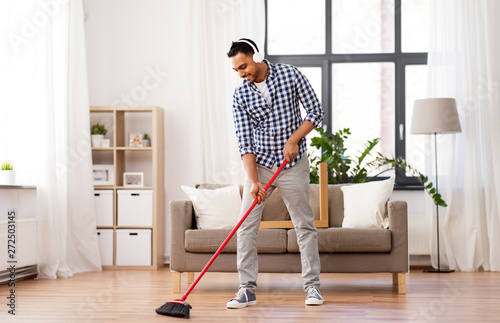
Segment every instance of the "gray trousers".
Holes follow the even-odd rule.
[[[320,262],[318,250],[317,231],[314,222],[314,214],[309,202],[309,161],[305,155],[297,164],[290,168],[282,171],[268,191],[267,198],[277,187],[288,210],[297,233],[297,237],[301,258],[303,287],[305,291],[310,287],[319,287]],[[237,232],[237,258],[240,286],[255,292],[258,273],[257,236],[263,210],[268,198],[260,204],[257,204]],[[253,202],[250,192],[251,185],[248,177],[244,184],[240,217],[244,216]],[[257,168],[259,181],[265,186],[277,170],[276,162],[270,170],[257,164]]]

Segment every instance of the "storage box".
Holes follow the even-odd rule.
[[[153,195],[152,190],[118,190],[118,209],[117,218],[118,226],[148,227],[153,227]]]
[[[96,223],[97,227],[109,226],[113,226],[113,190],[94,190],[94,196],[96,215]]]
[[[101,257],[101,261],[103,266],[113,266],[113,229],[98,229],[97,231],[99,248]]]
[[[117,239],[117,245],[116,266],[149,266],[152,264],[151,245],[151,229],[116,229]]]

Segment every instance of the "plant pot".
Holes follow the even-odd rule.
[[[14,185],[15,183],[15,171],[13,170],[0,170],[0,185]]]
[[[93,134],[92,136],[91,134],[92,146],[92,147],[97,148],[101,148],[102,144],[102,140],[104,136],[101,134]]]
[[[150,147],[150,140],[148,139],[143,139],[142,143],[143,147]]]

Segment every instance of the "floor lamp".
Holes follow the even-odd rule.
[[[415,100],[411,128],[411,134],[434,134],[435,161],[436,171],[436,193],[438,193],[438,183],[437,142],[437,134],[444,134],[461,132],[461,128],[458,114],[455,99],[451,98],[432,98],[428,99]],[[440,266],[439,224],[439,206],[436,204],[437,244],[438,268],[424,271],[426,272],[443,273],[449,273],[455,270],[441,269]]]

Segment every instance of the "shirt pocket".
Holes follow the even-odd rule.
[[[258,99],[250,100],[247,110],[251,117],[254,121],[255,122],[259,124],[265,121],[266,119],[269,115],[272,109],[271,108],[265,101],[262,97]]]

